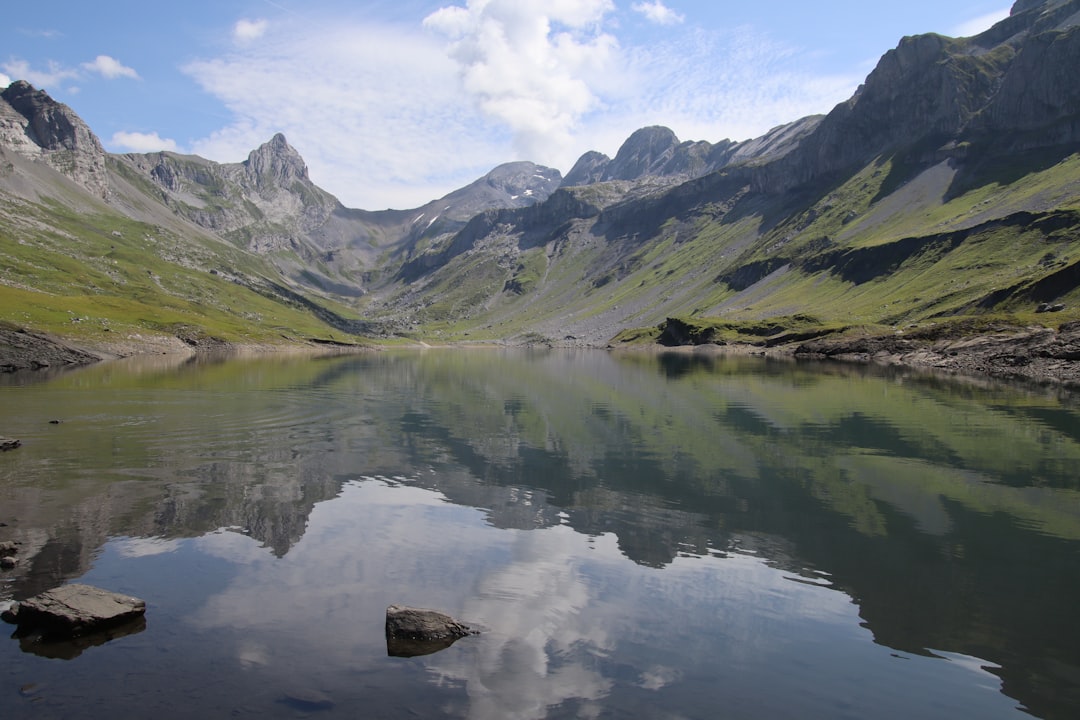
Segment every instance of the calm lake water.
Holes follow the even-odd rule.
[[[21,565],[0,575],[0,602],[78,580],[147,600],[147,622],[108,642],[45,646],[0,637],[0,717],[6,718],[609,718],[1061,718],[1080,718],[1080,409],[1051,393],[857,368],[682,355],[621,357],[602,352],[457,350],[340,357],[181,362],[167,357],[97,366],[43,380],[0,378],[0,435],[21,438],[24,447],[0,455],[0,539],[21,541]],[[394,603],[436,608],[484,630],[434,655],[388,658],[383,629],[385,607]]]

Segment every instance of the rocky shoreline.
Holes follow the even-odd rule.
[[[922,330],[888,335],[830,336],[767,347],[749,344],[714,345],[708,344],[670,348],[646,346],[659,351],[704,350],[726,354],[763,354],[807,359],[940,370],[958,375],[981,376],[1059,385],[1071,389],[1080,389],[1080,320],[1061,325],[1058,329],[1042,327],[990,326],[976,330],[953,326],[935,326]],[[81,347],[67,340],[25,330],[0,326],[0,373],[73,367],[131,355],[209,351],[249,350],[263,352],[310,348],[310,344],[298,341],[281,346],[249,347],[219,342],[203,347],[172,338],[143,338],[104,347]],[[624,346],[620,349],[635,350],[644,346]]]
[[[973,334],[938,328],[904,334],[850,338],[820,338],[802,343],[793,349],[794,357],[878,364],[941,370],[960,375],[979,376],[1057,384],[1072,389],[1080,389],[1080,321],[1062,324],[1058,329],[1039,327],[1020,328],[1008,326],[990,327]]]
[[[33,333],[24,329],[4,326],[0,326],[0,373],[8,373],[24,370],[39,370],[49,368],[83,365],[106,359],[108,355],[93,352],[76,346],[64,340],[43,334]]]

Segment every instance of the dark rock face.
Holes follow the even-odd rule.
[[[0,133],[19,153],[35,159],[41,159],[100,198],[108,196],[108,183],[105,165],[105,152],[99,140],[80,117],[67,106],[54,100],[45,92],[34,88],[24,81],[17,81],[1,92],[0,98],[10,111],[0,107],[0,127]]]
[[[132,621],[143,616],[145,612],[145,601],[82,584],[72,584],[56,588],[19,603],[5,614],[4,621],[18,623],[20,634],[37,631],[51,639],[77,637],[87,635]]]
[[[458,639],[479,633],[447,615],[436,611],[395,605],[390,605],[386,612],[385,632],[387,641],[388,655],[398,657],[410,657],[430,654],[446,648]]]
[[[931,34],[903,38],[896,48],[886,53],[853,98],[837,106],[794,151],[754,175],[754,190],[776,194],[867,162],[879,154],[922,145],[925,160],[963,142],[1022,134],[1022,146],[1005,148],[1012,151],[1080,142],[1080,94],[1070,72],[1080,57],[1080,0],[1051,0],[1040,3],[1017,3],[1013,16],[975,38],[957,39]]]

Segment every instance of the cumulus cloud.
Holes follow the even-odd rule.
[[[84,70],[98,74],[107,79],[127,78],[132,79],[138,79],[139,75],[134,69],[126,66],[114,58],[107,55],[98,55],[93,62],[83,63],[81,66]]]
[[[268,21],[264,19],[251,20],[245,19],[241,19],[235,24],[233,32],[233,36],[235,40],[242,43],[256,40],[264,35],[268,27]]]
[[[619,42],[600,28],[606,14],[614,9],[610,0],[563,0],[543,4],[521,3],[514,0],[470,0],[466,6],[446,6],[425,18],[424,25],[450,39],[448,53],[459,69],[462,86],[485,115],[507,125],[514,132],[517,149],[524,158],[550,153],[550,146],[565,147],[582,116],[600,105],[592,83],[613,70]]]
[[[665,5],[662,0],[654,0],[651,2],[637,2],[632,5],[632,10],[642,15],[651,22],[662,25],[672,25],[681,23],[685,20],[685,16],[681,15]]]
[[[969,37],[977,35],[993,26],[993,25],[1010,16],[1010,7],[1005,7],[996,11],[974,18],[959,25],[952,29],[950,34],[955,37]]]
[[[129,132],[121,131],[113,134],[109,144],[111,149],[121,152],[128,152],[145,153],[161,151],[178,151],[178,145],[174,140],[167,138],[161,138],[156,132],[152,133]]]
[[[9,86],[13,81],[10,77],[3,73],[0,73],[0,88],[5,88]]]

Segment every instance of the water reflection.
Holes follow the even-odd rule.
[[[25,443],[0,461],[0,538],[22,541],[24,563],[0,579],[0,597],[25,597],[74,577],[150,599],[150,629],[95,649],[154,692],[175,698],[202,682],[195,705],[272,715],[296,710],[286,698],[329,698],[326,710],[447,717],[715,716],[718,705],[740,717],[1008,717],[1020,706],[1040,718],[1073,717],[1080,708],[1080,576],[1076,573],[1080,535],[1080,414],[1056,398],[996,385],[973,389],[930,377],[688,355],[615,357],[598,352],[507,353],[487,350],[190,364],[131,372],[105,365],[36,385],[0,388],[0,429]],[[487,630],[438,654],[414,659],[387,658],[382,629],[384,607],[395,602],[438,608]],[[29,677],[46,671],[0,650],[0,662]],[[83,666],[62,682],[91,687],[102,679]],[[102,716],[124,710],[113,698],[100,706]]]

